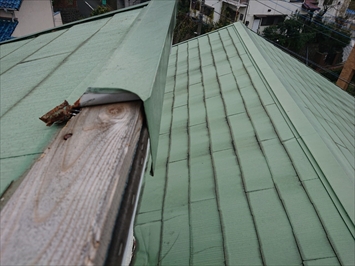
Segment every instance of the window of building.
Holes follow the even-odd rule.
[[[192,0],[191,5],[191,9],[200,10],[200,3],[201,5],[200,1],[196,0]]]
[[[209,16],[207,17],[213,18],[214,10],[214,8],[207,5],[204,6],[204,12],[203,10],[204,15]]]
[[[284,21],[284,16],[265,16],[267,17],[263,17],[261,22],[261,26],[265,26],[276,25],[281,22]]]

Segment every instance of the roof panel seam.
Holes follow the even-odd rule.
[[[37,87],[38,87],[48,79],[55,71],[60,68],[65,61],[73,54],[80,49],[82,45],[89,41],[97,32],[101,30],[101,28],[105,26],[109,21],[109,20],[105,23],[88,38],[82,42],[72,51],[53,69],[50,73],[35,85],[34,84],[33,88],[29,91],[20,99],[15,103],[7,110],[4,112],[0,118],[4,117],[5,115],[21,102],[27,97],[35,91]]]
[[[264,258],[261,245],[260,234],[256,225],[255,216],[254,216],[252,211],[250,199],[247,195],[247,193],[245,181],[245,175],[243,171],[236,147],[235,143],[232,136],[232,130],[229,119],[227,117],[226,103],[225,102],[223,96],[220,98],[222,98],[223,106],[227,124],[229,131],[230,137],[231,135],[233,154],[234,152],[235,159],[240,167],[240,169],[242,184],[243,189],[245,198],[248,206],[249,212],[251,215],[253,223],[253,227],[255,232],[258,244],[259,257],[261,258],[263,264],[265,265],[265,258]],[[220,81],[218,75],[216,77],[218,82],[220,93],[222,96]],[[226,56],[229,63],[230,65],[230,62],[227,53],[226,54]],[[236,78],[234,74],[232,69],[233,76],[236,83]],[[243,97],[242,99],[244,107],[245,109],[245,103]],[[226,52],[224,45],[222,44],[223,48],[225,52]],[[240,92],[240,88],[237,86],[237,82],[236,84],[237,88]],[[228,264],[228,260],[226,260],[227,265]],[[214,169],[214,175],[216,174]],[[226,259],[228,258],[227,256]]]
[[[39,48],[35,50],[35,51],[28,55],[19,62],[11,67],[5,71],[1,73],[1,75],[6,73],[8,71],[15,67],[18,64],[29,62],[36,60],[38,60],[42,59],[42,58],[38,58],[33,60],[30,60],[26,61],[26,59],[30,57],[37,52],[42,49],[44,45],[47,45],[55,40],[65,32],[64,30],[62,33],[55,38],[50,41],[47,43],[46,43]],[[47,56],[50,57],[54,56],[69,53],[67,52],[64,53],[54,54],[55,55]],[[4,58],[11,54],[12,53],[8,54],[4,57]],[[35,40],[33,39],[31,39],[30,42],[33,41]],[[29,43],[29,42],[26,42],[26,46]],[[22,47],[22,46],[15,50],[15,51]],[[48,58],[46,57],[42,57],[44,58]]]
[[[207,110],[206,95],[206,90],[203,78],[203,74],[201,76],[202,80],[203,90],[203,98],[204,106],[205,106],[207,131],[209,136],[209,152],[211,159],[212,167],[213,171],[214,189],[216,197],[216,200],[219,217],[219,221],[221,233],[222,237],[223,247],[224,265],[228,265],[228,257],[226,253],[226,250],[225,231],[222,225],[223,225],[223,218],[221,212],[221,207],[220,198],[218,190],[218,184],[216,179],[217,177],[215,163],[212,153],[211,133],[210,131],[211,129],[209,125]],[[198,46],[200,65],[201,69],[201,73],[203,73],[202,69],[201,53],[200,46]],[[208,39],[209,48],[210,54],[211,52],[211,46],[209,38]]]

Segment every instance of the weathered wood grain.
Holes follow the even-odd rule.
[[[111,239],[112,231],[121,199],[121,195],[124,188],[141,130],[143,118],[141,112],[141,102],[113,104],[82,109],[79,115],[71,119],[44,153],[33,166],[19,187],[1,212],[0,231],[0,265],[96,265],[103,264],[108,246]]]

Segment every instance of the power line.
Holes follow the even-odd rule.
[[[313,20],[312,22],[317,25],[323,27],[327,29],[344,37],[348,38],[349,37],[333,29],[326,26],[325,25]],[[271,2],[277,5],[282,7],[283,8],[292,12],[293,12],[292,10],[281,5],[271,0],[268,0]],[[298,16],[300,16],[306,19],[307,19],[307,17],[301,14],[298,14]],[[277,10],[272,8],[273,10],[278,12],[281,13],[283,12],[277,11]],[[256,0],[257,1],[260,3],[261,3],[260,1]],[[269,8],[271,8],[270,6]]]
[[[338,75],[331,71],[316,63],[303,56],[300,55],[295,52],[288,49],[282,46],[281,45],[270,40],[265,38],[266,37],[262,36],[258,35],[267,41],[278,47],[279,47],[279,49],[286,51],[290,54],[307,61],[311,63],[312,65],[316,66],[324,71],[338,79],[339,79],[350,85],[354,85],[355,87],[355,84],[351,82],[349,82],[341,78],[340,79],[340,75]],[[224,15],[223,15],[216,11],[213,12],[216,13],[223,17],[224,17],[231,22],[233,22],[232,20]],[[190,18],[190,16],[186,16],[182,22],[180,22],[179,26],[188,18]],[[331,38],[333,38],[332,37],[325,34],[321,32],[323,34]],[[278,12],[280,11],[274,10]],[[252,30],[250,29],[248,28],[248,30]],[[259,2],[260,1],[256,0],[257,1]],[[295,37],[294,37],[292,38],[297,38]]]
[[[284,2],[294,6],[298,8],[299,8],[298,5],[291,3],[293,2],[288,2],[285,0],[281,0]],[[325,19],[340,26],[342,26],[341,24],[331,21],[329,20],[331,19]],[[325,17],[330,17],[337,18],[337,17],[333,15],[329,15],[329,12],[328,15]],[[332,7],[336,10],[338,11],[338,9],[334,8],[334,5],[330,6],[331,9]]]
[[[285,50],[290,53],[294,55],[299,58],[301,58],[311,63],[311,64],[316,66],[324,71],[337,78],[338,79],[339,79],[350,85],[355,85],[354,83],[348,81],[341,78],[340,79],[340,75],[338,75],[331,71],[312,61],[305,57],[298,54],[297,53],[290,50],[270,40],[265,38],[266,37],[261,36],[262,38],[278,47],[282,50]]]
[[[303,23],[299,22],[300,23],[305,26],[310,28],[336,41],[344,44],[347,45],[347,43],[341,41],[329,35],[328,35],[321,31],[316,29],[315,28]],[[275,9],[263,3],[258,0],[254,0],[256,1],[263,5],[268,7],[281,14],[282,15],[283,15],[287,16],[291,18],[291,16],[286,14],[283,14],[282,12]],[[346,36],[345,37],[350,39],[351,38],[345,35],[342,36]],[[339,32],[338,34],[340,34]]]
[[[315,24],[321,27],[323,27],[333,32],[346,38],[349,38],[349,36],[347,36],[333,29],[326,26],[325,25],[315,21],[311,21]],[[256,1],[263,5],[268,7],[281,14],[284,15],[282,12],[275,9],[257,0]],[[268,0],[275,4],[283,8],[292,12],[294,11],[281,5],[271,0]],[[235,22],[223,15],[214,10],[214,13],[218,14],[226,18],[231,22]],[[329,35],[326,35],[324,32],[318,31],[319,32],[322,34],[331,38],[338,41],[338,40]],[[303,15],[298,13],[298,16],[303,17],[301,18],[307,19],[307,16]],[[212,6],[219,2],[218,0],[217,2],[213,3]],[[334,24],[339,25],[341,25],[334,22],[333,22]],[[309,25],[303,24],[304,25],[310,27]],[[293,4],[291,4],[297,7],[297,8],[299,7]],[[346,44],[345,42],[341,42],[340,40],[341,43]],[[291,16],[289,15],[285,15],[289,17]]]
[[[332,39],[345,45],[347,45],[348,44],[335,38],[330,35],[328,35],[321,31],[316,29],[315,28],[301,22],[298,22],[303,26],[305,26],[310,28],[322,34],[323,35],[328,37]],[[314,24],[318,24],[318,25],[327,29],[342,36],[346,38],[350,38],[350,37],[336,31],[328,27],[327,27],[320,23],[313,21]],[[283,15],[287,16],[291,18],[291,16],[286,14],[286,15],[279,11],[274,8],[270,7],[270,6],[263,3],[258,0],[256,0],[256,1],[265,6]],[[235,22],[226,16],[214,10],[214,14],[215,13],[225,18],[230,22]],[[280,5],[275,2],[271,0],[270,1],[272,2],[292,12],[294,12],[293,11],[289,9],[284,7],[285,6]],[[307,17],[303,15],[299,14],[296,14],[306,19],[307,19]],[[213,4],[220,2],[218,1]]]

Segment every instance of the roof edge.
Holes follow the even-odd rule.
[[[355,211],[353,207],[354,201],[354,185],[348,177],[347,173],[343,169],[327,146],[323,139],[320,138],[316,130],[302,111],[294,101],[292,97],[267,62],[257,46],[252,40],[245,26],[241,23],[233,23],[235,30],[245,48],[251,60],[260,72],[264,79],[269,84],[273,84],[273,87],[268,86],[269,90],[279,107],[287,118],[286,120],[293,132],[297,134],[295,139],[304,143],[303,147],[309,151],[309,155],[314,159],[309,162],[314,166],[315,162],[317,167],[323,173],[319,175],[323,185],[334,203],[353,236],[355,235]],[[245,40],[251,40],[246,45]],[[330,160],[333,164],[328,164]],[[339,183],[339,178],[343,179]]]

